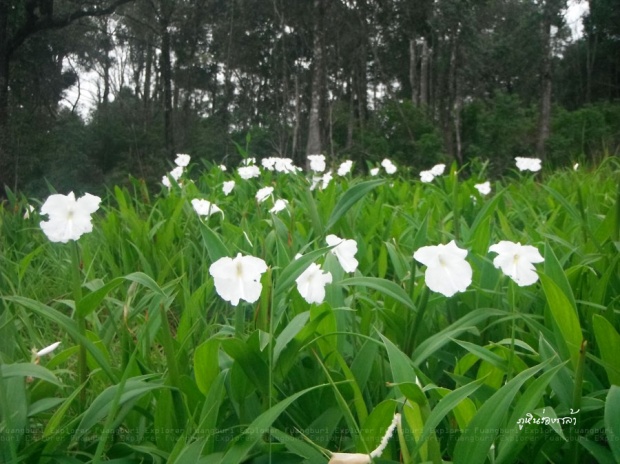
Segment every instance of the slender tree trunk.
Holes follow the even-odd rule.
[[[150,110],[151,88],[152,73],[153,61],[153,46],[152,48],[150,34],[146,44],[145,72],[143,98],[144,117],[145,127],[146,129],[146,125],[150,120],[150,116],[151,112]]]
[[[353,137],[355,122],[355,109],[354,94],[352,86],[352,80],[350,77],[348,86],[349,88],[349,113],[347,125],[347,135],[346,148],[347,150],[351,148],[353,144]]]
[[[294,119],[295,121],[293,129],[292,152],[292,159],[296,159],[299,134],[300,121],[301,111],[301,98],[299,86],[299,77],[297,73],[294,74],[295,98],[295,115]]]
[[[420,83],[420,99],[419,101],[421,106],[428,106],[428,91],[429,57],[429,50],[428,43],[426,38],[422,38],[422,53],[421,60]]]
[[[8,102],[9,80],[9,55],[10,57],[8,38],[8,2],[4,0],[0,0],[0,200],[4,195],[6,186],[13,188],[12,164],[13,164],[10,150],[8,146]]]
[[[313,53],[313,65],[312,84],[311,105],[309,117],[308,136],[306,151],[306,155],[318,154],[322,153],[321,119],[321,111],[323,91],[322,86],[325,63],[323,45],[323,0],[314,0],[315,19],[314,24]]]
[[[170,159],[174,159],[175,154],[174,143],[173,108],[172,95],[172,78],[170,41],[169,22],[167,17],[162,16],[160,20],[160,26],[162,38],[162,45],[160,59],[160,66],[163,89],[164,121],[164,139],[166,154]]]
[[[416,47],[416,43],[415,38],[412,37],[409,42],[409,79],[411,90],[411,100],[414,106],[418,106],[418,94],[417,71],[417,64]]]
[[[543,8],[542,32],[543,48],[543,55],[541,65],[541,91],[540,108],[539,131],[537,146],[537,153],[540,158],[544,160],[545,146],[550,134],[551,104],[552,89],[551,48],[551,15],[547,0]]]

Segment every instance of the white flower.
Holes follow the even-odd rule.
[[[182,166],[178,166],[173,169],[166,175],[165,174],[162,178],[162,184],[170,189],[171,187],[170,177],[173,179],[180,185],[180,184],[179,180],[182,175],[184,171],[184,168]]]
[[[24,211],[23,218],[25,219],[29,219],[31,213],[34,213],[35,209],[32,205],[28,204],[27,204],[25,208],[25,213]]]
[[[264,202],[273,192],[274,188],[270,186],[266,187],[265,187],[258,190],[255,196],[256,200],[260,203]]]
[[[178,166],[176,167],[170,171],[169,175],[176,181],[178,181],[184,172],[184,170],[182,166]]]
[[[49,220],[40,222],[41,228],[50,241],[66,243],[70,240],[76,240],[80,238],[82,234],[87,233],[92,231],[91,214],[98,210],[101,199],[98,197],[87,193],[76,201],[74,193],[70,192],[68,195],[54,194],[50,196],[42,206],[41,213],[49,216]]]
[[[320,154],[317,154],[313,155],[308,155],[308,157],[307,157],[310,161],[310,167],[312,171],[317,172],[323,172],[326,168],[325,156]]]
[[[220,166],[219,164],[219,169],[222,171],[227,171],[227,167],[223,164],[221,164]]]
[[[245,166],[254,165],[256,164],[256,160],[254,157],[250,157],[242,160],[242,164]]]
[[[277,213],[283,210],[287,207],[288,203],[288,201],[284,199],[279,199],[275,201],[274,206],[268,211],[272,213]]]
[[[36,356],[39,357],[43,356],[52,352],[59,346],[61,342],[56,342],[40,350],[35,353]]]
[[[322,176],[321,181],[321,189],[323,189],[327,188],[332,179],[332,173],[333,172],[329,171]]]
[[[371,169],[370,170],[370,174],[371,176],[375,176],[378,175],[380,168],[376,167]]]
[[[351,160],[347,160],[343,162],[342,162],[339,167],[336,173],[340,176],[345,176],[351,171],[353,163]]]
[[[576,171],[577,171],[579,167],[579,163],[575,163],[573,166],[573,170]]]
[[[191,158],[190,155],[186,154],[177,154],[177,159],[176,157],[175,164],[179,167],[184,167],[188,166]]]
[[[292,159],[288,158],[276,158],[274,167],[277,172],[288,173],[297,173],[301,169],[294,165]]]
[[[249,165],[251,166],[246,166],[238,168],[238,173],[241,178],[245,180],[260,176],[260,171],[259,167],[254,165]]]
[[[433,174],[430,170],[428,171],[422,171],[420,172],[420,176],[421,182],[428,183],[432,182],[435,176]]]
[[[415,260],[427,266],[425,274],[425,280],[426,284],[432,291],[441,293],[445,296],[450,297],[456,293],[465,291],[472,281],[472,268],[466,260],[467,250],[458,248],[453,240],[446,245],[428,246],[422,247],[415,252],[413,256]]]
[[[438,164],[434,166],[433,166],[430,171],[435,177],[443,174],[446,166],[445,164]]]
[[[345,240],[340,238],[332,234],[326,237],[326,241],[329,246],[335,246],[330,252],[335,255],[345,272],[353,272],[357,269],[358,263],[354,256],[357,252],[357,245],[356,241],[351,239]]]
[[[267,265],[262,259],[251,256],[242,256],[240,252],[235,258],[223,257],[211,265],[209,269],[210,276],[213,276],[217,293],[225,300],[230,302],[236,307],[241,299],[251,303],[256,302],[260,296],[262,289],[262,285],[260,282],[261,275],[267,270]]]
[[[313,176],[312,179],[312,183],[310,187],[311,192],[312,191],[315,190],[315,189],[321,181],[323,177],[324,176]]]
[[[532,158],[516,157],[515,159],[517,168],[521,171],[528,170],[534,172],[541,170],[541,160],[536,158]]]
[[[222,190],[223,192],[226,196],[229,195],[235,186],[235,181],[233,180],[229,180],[231,181],[225,181],[222,186]]]
[[[275,168],[276,158],[274,157],[268,157],[270,158],[265,158],[261,160],[261,165],[266,169],[272,172]]]
[[[212,203],[207,200],[201,199],[192,199],[191,203],[194,209],[198,215],[208,217],[216,213],[224,213],[219,207]]]
[[[488,195],[491,191],[490,181],[487,181],[479,184],[475,184],[474,187],[478,190],[481,195]]]
[[[325,285],[332,282],[332,275],[328,272],[322,272],[320,266],[314,263],[312,263],[296,280],[297,288],[302,297],[310,304],[314,303],[321,304],[325,297]]]
[[[488,251],[498,253],[498,256],[494,258],[493,263],[496,268],[501,268],[502,272],[511,278],[520,286],[526,286],[534,284],[538,279],[533,263],[539,263],[545,261],[537,248],[529,245],[523,245],[508,241],[501,241],[490,247]]]
[[[387,174],[394,174],[397,170],[396,166],[392,163],[392,161],[386,158],[381,162],[381,166],[383,166]]]

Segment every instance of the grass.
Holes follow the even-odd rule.
[[[305,176],[267,172],[247,182],[219,170],[193,167],[181,186],[153,195],[137,179],[129,189],[113,188],[94,217],[94,230],[73,244],[50,243],[40,229],[38,214],[25,218],[26,199],[13,197],[0,208],[0,462],[75,462],[326,463],[330,452],[367,453],[376,448],[396,412],[403,414],[402,424],[378,462],[530,463],[543,462],[614,462],[620,459],[620,359],[617,351],[620,344],[620,163],[612,156],[596,168],[538,174],[515,174],[492,183],[492,193],[484,198],[473,186],[485,178],[464,179],[455,169],[425,185],[407,173],[368,179],[361,176],[337,177],[326,189],[310,191]],[[449,298],[429,291],[424,282],[424,268],[411,259],[416,248],[454,241],[467,251],[474,279],[467,291]],[[233,307],[218,296],[208,269],[215,260],[240,253],[259,257],[269,264],[259,301]],[[488,247],[502,239],[536,246],[546,260],[537,266],[540,282],[520,288],[493,266]],[[295,279],[313,261],[334,276],[322,305],[308,304],[295,289]],[[327,234],[358,241],[357,272],[345,274],[324,241]],[[272,200],[257,205],[255,191],[266,185],[274,186],[274,197],[290,200],[288,210],[271,215]],[[225,211],[202,221],[189,204],[192,198],[206,198]],[[61,340],[58,350],[37,360],[31,351]],[[235,177],[238,184],[229,196],[222,194],[221,183]]]

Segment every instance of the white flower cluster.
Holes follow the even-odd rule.
[[[472,269],[470,265],[465,259],[468,250],[458,248],[453,239],[448,245],[425,246],[419,249],[413,254],[414,259],[427,267],[425,274],[425,281],[430,290],[437,292],[449,297],[458,292],[464,292],[472,282]],[[539,263],[545,260],[535,247],[507,241],[500,241],[499,243],[491,246],[488,251],[498,253],[492,264],[497,268],[501,268],[502,272],[511,278],[520,286],[526,286],[534,284],[538,279],[533,263]]]
[[[433,181],[435,177],[437,177],[443,174],[445,170],[445,164],[438,164],[434,166],[429,170],[420,172],[420,177],[421,181],[425,183],[429,183]]]
[[[283,173],[298,173],[301,169],[293,164],[292,159],[288,158],[272,157],[261,159],[261,163],[264,168],[268,170]]]
[[[186,154],[177,154],[175,161],[176,167],[167,174],[162,177],[162,184],[168,188],[171,188],[172,185],[169,179],[173,179],[177,184],[181,185],[180,179],[189,163],[191,159],[190,155]]]
[[[316,154],[312,155],[308,155],[307,157],[310,162],[310,169],[315,172],[321,173],[325,171],[326,167],[326,163],[325,156],[321,154]]]
[[[381,165],[385,170],[387,174],[392,174],[396,173],[397,169],[397,168],[393,163],[392,161],[386,158],[382,160]]]
[[[534,172],[540,171],[542,167],[541,165],[542,161],[536,158],[516,157],[515,159],[517,168],[521,171],[525,171],[528,170]]]
[[[262,290],[262,285],[260,281],[261,276],[267,269],[267,265],[264,260],[251,256],[243,256],[239,254],[234,258],[224,257],[215,262],[210,266],[209,271],[215,282],[215,288],[220,297],[236,306],[242,300],[252,303],[257,301]],[[297,289],[302,297],[310,304],[321,304],[325,298],[325,285],[332,282],[332,273],[322,271],[320,265],[312,262],[296,280]],[[353,272],[357,269],[358,263],[354,256],[357,251],[357,243],[353,240],[344,240],[334,235],[326,237],[327,244],[334,247],[331,251],[337,258],[340,264],[346,272]]]

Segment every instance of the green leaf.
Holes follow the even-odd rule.
[[[620,462],[620,386],[612,385],[607,395],[605,406],[604,420],[606,433],[609,445],[617,462]]]
[[[362,182],[350,188],[341,196],[327,222],[325,229],[327,231],[357,202],[370,192],[372,190],[386,181],[382,180],[371,180]]]
[[[282,331],[277,338],[273,351],[273,357],[272,364],[276,365],[282,351],[288,344],[305,326],[310,316],[310,311],[306,311],[294,317]]]
[[[482,378],[461,387],[449,393],[438,402],[433,409],[427,419],[424,425],[421,436],[417,439],[415,447],[412,451],[413,455],[422,446],[446,415],[454,409],[474,392],[483,384],[485,379]]]
[[[237,464],[242,463],[252,448],[260,442],[264,434],[269,433],[272,424],[288,407],[300,397],[309,392],[326,386],[329,384],[323,384],[311,387],[292,395],[278,403],[260,415],[247,427],[245,431],[234,440],[234,444],[226,453],[219,464]]]
[[[115,396],[118,389],[118,385],[113,385],[104,390],[93,402],[85,412],[78,428],[73,437],[74,441],[78,439],[105,417],[110,411],[113,405]],[[171,387],[158,383],[146,383],[143,379],[154,377],[151,375],[147,375],[140,378],[136,377],[129,379],[124,386],[122,393],[118,402],[119,406],[138,398],[147,393],[154,390],[164,388],[169,388]]]
[[[309,462],[317,462],[315,463],[323,462],[325,458],[318,450],[309,444],[285,433],[273,427],[270,432],[272,436],[285,445],[290,452],[298,456],[303,457],[309,460]]]
[[[197,386],[204,395],[208,393],[213,382],[219,373],[219,354],[220,340],[216,338],[211,338],[197,347],[194,353],[194,373]]]
[[[63,385],[54,374],[44,367],[42,366],[30,363],[17,363],[15,364],[0,364],[0,374],[3,378],[18,377],[29,377],[38,378],[59,386]]]
[[[508,425],[501,437],[498,448],[497,463],[508,462],[518,454],[518,450],[527,444],[527,439],[519,440],[522,430],[515,426],[520,418],[524,417],[529,412],[533,411],[540,402],[549,384],[563,367],[567,363],[562,363],[552,368],[545,372],[533,381],[519,399],[511,414]]]
[[[618,349],[620,346],[620,336],[609,321],[600,315],[593,315],[593,326],[597,344],[610,384],[616,385],[620,385],[620,356],[618,356]]]
[[[123,278],[116,278],[80,299],[77,305],[77,313],[84,318],[96,309],[107,295],[111,291],[123,283]]]
[[[117,379],[109,364],[101,350],[96,347],[90,340],[82,335],[78,329],[77,324],[70,318],[51,307],[31,299],[18,296],[4,297],[5,300],[13,302],[27,308],[42,317],[58,325],[61,330],[67,333],[79,343],[86,347],[87,350],[112,381],[116,382]]]
[[[206,248],[210,258],[213,263],[223,257],[230,257],[230,253],[229,251],[220,238],[219,235],[209,228],[205,223],[201,221],[200,226],[200,231],[203,239],[203,243]]]
[[[496,392],[492,397],[483,404],[462,434],[455,447],[453,458],[454,464],[482,464],[486,461],[487,455],[491,445],[502,428],[502,424],[505,420],[511,403],[523,384],[549,363],[541,363],[520,373]]]
[[[404,290],[398,285],[392,281],[374,277],[352,277],[338,282],[337,285],[346,286],[361,286],[374,289],[394,299],[405,306],[408,310],[416,311],[416,306]]]
[[[306,253],[299,258],[290,262],[279,274],[275,289],[276,299],[283,292],[290,290],[293,286],[295,281],[306,269],[310,264],[316,261],[316,259],[324,255],[332,248],[330,247],[326,247]]]
[[[257,351],[258,347],[254,348],[244,341],[237,338],[221,339],[221,345],[225,352],[235,360],[256,389],[265,394],[270,394],[270,379],[267,365],[263,359]]]
[[[488,308],[480,308],[469,313],[438,333],[425,340],[415,349],[412,355],[412,359],[414,366],[418,366],[435,353],[444,345],[464,332],[477,329],[475,325],[485,320],[490,317],[505,316],[505,312],[500,310]]]
[[[159,295],[163,296],[167,296],[161,287],[149,276],[141,272],[136,272],[124,276],[125,279],[130,281],[139,283]]]
[[[583,338],[581,328],[577,314],[576,309],[560,288],[551,278],[541,272],[540,277],[547,301],[553,317],[560,331],[562,341],[566,346],[570,355],[573,367],[576,371],[579,360],[579,352]]]
[[[417,376],[414,370],[410,359],[387,338],[380,334],[379,334],[387,350],[391,370],[394,383],[399,384],[415,383]]]

